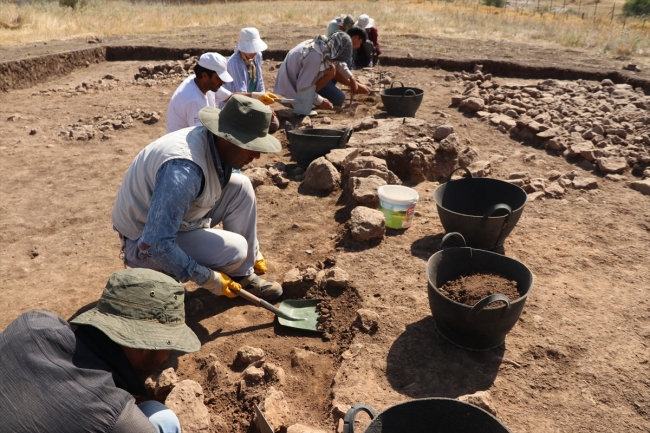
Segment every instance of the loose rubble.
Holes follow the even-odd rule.
[[[177,415],[184,433],[189,433],[210,432],[210,417],[208,408],[204,404],[204,397],[203,390],[200,384],[192,380],[187,379],[180,382],[175,386],[165,400],[165,405]]]
[[[650,98],[640,89],[627,84],[616,84],[607,79],[596,84],[580,80],[569,82],[545,80],[533,85],[522,85],[494,80],[490,75],[479,70],[471,74],[464,72],[448,76],[448,80],[466,84],[463,93],[452,97],[452,103],[473,112],[504,132],[573,160],[584,169],[609,174],[619,174],[628,172],[641,177],[650,164]],[[588,188],[596,187],[591,184]]]

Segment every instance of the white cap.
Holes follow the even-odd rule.
[[[370,28],[374,26],[374,19],[370,18],[367,14],[363,14],[359,16],[357,21],[354,25],[363,29],[365,29]]]
[[[205,53],[198,59],[198,65],[206,69],[211,70],[216,72],[221,80],[225,82],[231,82],[234,80],[231,76],[227,71],[227,60],[221,55],[217,53]]]
[[[240,32],[239,40],[236,47],[239,52],[248,53],[258,53],[263,51],[267,49],[268,47],[266,43],[264,43],[260,37],[259,32],[256,28],[251,27],[249,28],[243,28]]]

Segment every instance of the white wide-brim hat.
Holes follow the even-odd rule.
[[[354,26],[359,27],[363,29],[365,29],[373,27],[375,23],[374,20],[367,15],[363,14],[359,16],[357,21],[354,25]]]
[[[267,44],[263,42],[259,34],[259,31],[255,28],[251,27],[249,28],[243,28],[240,32],[239,40],[236,47],[239,52],[248,53],[258,53],[263,51],[268,48]]]

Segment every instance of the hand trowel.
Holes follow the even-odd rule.
[[[315,95],[315,85],[311,85],[311,86],[301,89],[297,92],[296,97],[292,99],[284,98],[276,99],[276,102],[279,102],[283,104],[293,105],[293,113],[301,115],[312,115],[316,114],[312,110],[313,102]]]

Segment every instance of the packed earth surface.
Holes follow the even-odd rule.
[[[264,155],[243,170],[255,186],[258,205],[258,234],[270,277],[283,283],[286,299],[320,299],[321,332],[307,332],[281,326],[271,313],[240,300],[219,297],[187,283],[186,318],[203,344],[199,353],[173,355],[148,382],[151,396],[180,409],[184,431],[255,432],[254,404],[258,404],[276,431],[309,431],[295,423],[329,432],[342,431],[342,416],[349,406],[364,402],[379,411],[412,398],[440,397],[469,399],[495,415],[511,432],[650,432],[650,119],[650,99],[641,89],[609,81],[525,79],[499,76],[483,66],[456,73],[440,69],[382,66],[355,73],[374,92],[347,100],[342,111],[317,110],[315,117],[292,116],[284,106],[273,105],[282,119],[297,128],[354,129],[346,149],[339,149],[304,168],[296,165],[283,129],[274,134],[284,144],[281,153]],[[138,151],[165,133],[166,106],[195,59],[189,55],[178,59],[92,63],[69,74],[0,94],[0,237],[3,246],[0,252],[0,330],[26,310],[50,310],[67,319],[94,306],[109,275],[122,268],[119,240],[109,218],[122,177]],[[521,317],[502,345],[489,351],[470,351],[454,346],[437,333],[428,300],[427,260],[439,250],[444,232],[432,194],[457,167],[467,167],[474,177],[496,178],[522,187],[528,196],[521,218],[499,252],[528,266],[535,278]],[[378,186],[398,183],[415,189],[419,195],[411,228],[391,230],[376,220]],[[379,91],[394,80],[425,91],[415,118],[393,117],[386,112]],[[272,59],[264,63],[264,82],[271,89],[280,62]],[[269,46],[275,37],[289,48],[310,35],[302,27],[289,47],[289,35],[269,34]],[[3,49],[3,60],[20,59],[24,48]],[[553,49],[554,61],[583,56]],[[367,415],[358,415],[358,432],[368,423]],[[603,67],[620,67],[615,60],[604,59]],[[230,47],[230,38],[222,38],[219,46]],[[457,41],[458,54],[469,48]]]

